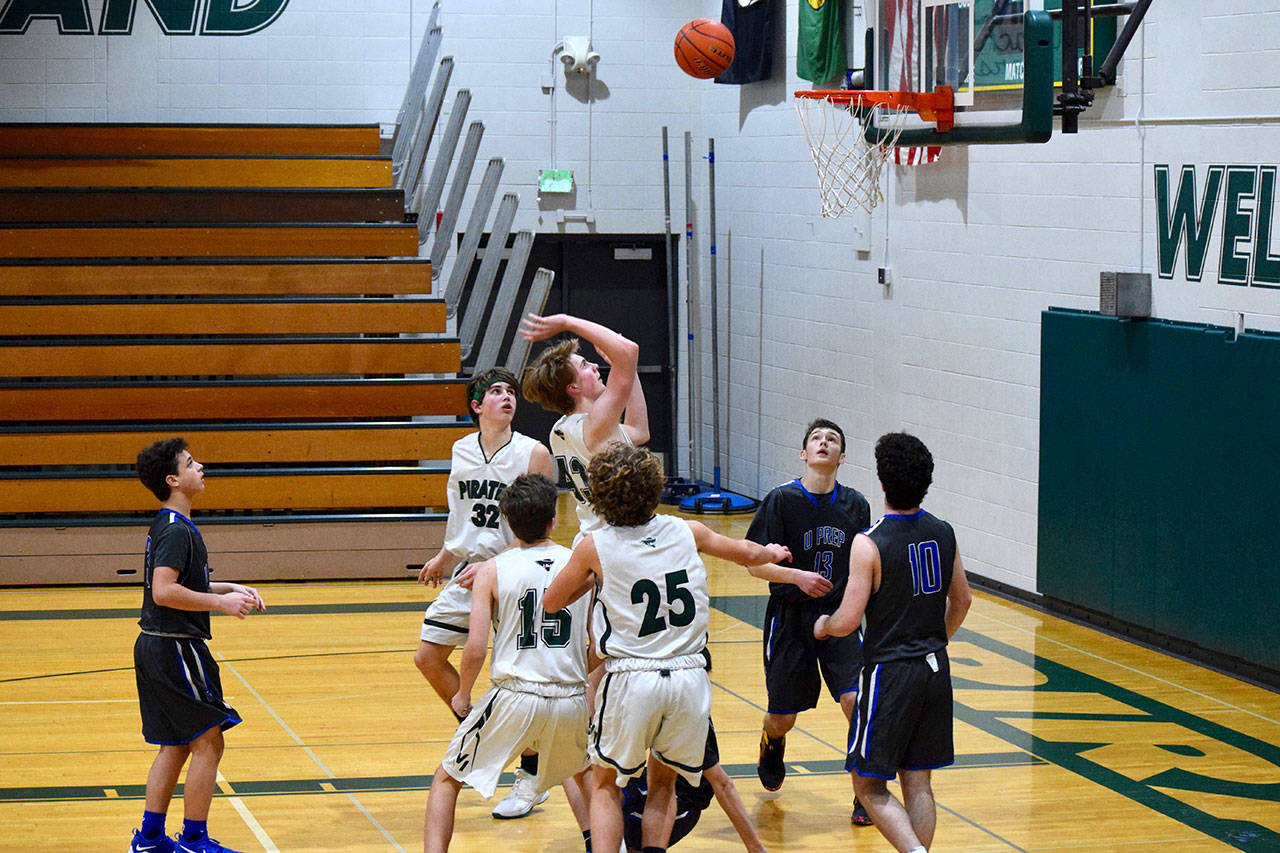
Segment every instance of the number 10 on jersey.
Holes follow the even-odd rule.
[[[932,594],[941,590],[942,580],[940,550],[937,542],[933,540],[908,544],[908,556],[912,575],[913,595]]]

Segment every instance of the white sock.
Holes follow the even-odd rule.
[[[908,853],[927,853],[926,847],[922,846],[918,846],[907,852]]]

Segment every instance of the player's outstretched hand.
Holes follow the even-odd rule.
[[[520,333],[525,340],[532,341],[538,341],[551,337],[567,328],[567,315],[561,314],[542,316],[530,313],[520,321]]]
[[[255,598],[242,592],[232,591],[218,596],[217,609],[226,614],[242,619],[257,609]]]
[[[794,584],[809,597],[818,598],[828,593],[833,587],[831,581],[816,572],[798,570]]]
[[[464,696],[460,691],[451,698],[450,704],[453,711],[460,717],[464,718],[469,715],[472,708],[470,701],[469,696]]]
[[[813,631],[815,638],[820,640],[830,637],[826,629],[829,616],[823,615],[818,617],[814,624]]]

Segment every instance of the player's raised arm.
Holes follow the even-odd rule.
[[[747,540],[733,539],[714,532],[700,522],[687,520],[698,550],[702,553],[728,560],[743,566],[756,566],[790,559],[790,551],[784,546],[773,543],[763,545]]]
[[[772,563],[755,566],[748,566],[748,572],[754,577],[775,583],[793,584],[809,597],[820,598],[833,588],[831,581],[816,572],[782,566]]]
[[[637,446],[647,444],[650,437],[647,404],[638,372],[634,379],[630,396],[627,402],[623,417],[622,428],[632,443]],[[611,372],[610,381],[613,381]]]
[[[612,368],[603,392],[594,402],[584,424],[583,435],[589,447],[596,448],[613,435],[632,398],[637,372],[639,347],[635,342],[600,324],[570,315],[560,314],[545,316],[529,314],[521,322],[521,334],[529,341],[543,340],[561,332],[568,332],[589,341]],[[648,434],[647,411],[640,400],[637,418],[643,412],[643,432],[646,439]]]

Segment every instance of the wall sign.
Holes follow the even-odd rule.
[[[1197,166],[1183,165],[1171,193],[1171,167],[1167,164],[1155,164],[1154,169],[1159,276],[1165,279],[1173,278],[1185,243],[1184,274],[1187,281],[1201,281],[1213,242],[1218,245],[1218,284],[1272,288],[1280,287],[1280,253],[1273,242],[1277,165],[1211,165],[1206,168],[1203,182],[1197,181]]]
[[[128,35],[132,33],[137,7],[143,5],[166,35],[198,35],[237,36],[257,32],[270,25],[283,11],[289,0],[146,0],[104,0],[96,32],[101,35]],[[60,35],[95,35],[87,0],[4,0],[0,10],[0,34],[25,34],[34,20],[55,20]]]

